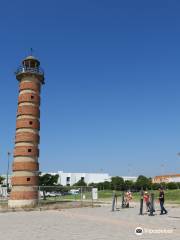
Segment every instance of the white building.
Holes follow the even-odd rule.
[[[76,183],[80,180],[85,180],[83,181],[87,184],[93,183],[97,183],[106,181],[110,181],[111,179],[111,178],[108,173],[66,173],[62,171],[58,171],[59,176],[58,183],[64,186],[68,185],[71,186]]]
[[[2,185],[6,186],[7,184],[7,176],[8,175],[4,174],[0,176],[4,178],[4,180],[2,181]],[[12,175],[10,173],[8,176],[8,182],[10,188],[11,186],[11,179]]]
[[[123,176],[121,177],[125,180],[123,181],[128,181],[126,180],[131,181],[136,182],[136,181],[138,177],[132,176]]]

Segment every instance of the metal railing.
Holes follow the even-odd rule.
[[[94,199],[93,194],[93,187],[79,186],[68,187],[56,186],[34,186],[34,188],[38,191],[37,206],[37,207],[52,208],[56,207],[57,208],[81,207],[86,206],[92,206],[93,208],[93,204],[98,201]],[[3,209],[8,209],[8,201],[10,196],[10,192],[7,192],[7,188],[5,187],[0,187],[0,211]]]
[[[50,186],[39,186],[38,189],[39,194],[38,203],[39,206],[49,205],[54,203],[55,204],[62,203],[66,206],[78,206],[91,205],[93,204],[92,193],[92,187],[84,187],[79,186],[73,187]]]
[[[19,67],[18,67],[15,73],[17,75],[21,74],[22,73],[33,73],[41,75],[44,75],[44,72],[42,68],[38,67],[36,67],[32,68],[32,67],[21,66]]]

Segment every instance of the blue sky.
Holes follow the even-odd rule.
[[[53,171],[60,170],[69,171],[108,172],[113,175],[134,175],[143,174],[151,176],[158,174],[180,172],[180,159],[177,155],[180,150],[180,30],[180,2],[173,0],[153,0],[149,1],[131,0],[123,1],[117,0],[88,0],[46,1],[40,0],[24,1],[19,0],[15,1],[1,1],[0,14],[0,55],[1,59],[0,76],[1,86],[0,103],[0,173],[6,172],[7,166],[7,151],[13,151],[18,90],[18,83],[15,78],[14,72],[21,61],[28,53],[32,46],[45,71],[46,82],[42,90],[41,121],[40,165],[41,171]]]

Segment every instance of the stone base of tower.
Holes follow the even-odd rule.
[[[36,199],[30,199],[26,200],[9,200],[8,203],[8,207],[11,208],[33,208],[37,206],[38,204],[38,200]]]

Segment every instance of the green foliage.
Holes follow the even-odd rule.
[[[4,177],[0,176],[0,184],[2,184],[4,179],[6,179]]]
[[[58,174],[54,175],[49,174],[45,174],[40,176],[39,177],[39,185],[42,186],[53,186],[57,185],[58,180],[59,176]]]
[[[103,184],[104,188],[102,189],[107,190],[111,188],[111,183],[107,181],[106,180]]]
[[[146,177],[142,175],[140,175],[137,180],[136,182],[136,186],[137,190],[139,190],[143,188],[144,190],[149,189],[151,189],[151,179]]]
[[[161,186],[161,184],[157,183],[152,183],[151,188],[152,186],[152,190],[158,190]]]
[[[167,183],[166,187],[167,185],[167,189],[173,190],[174,189],[178,189],[178,184],[174,182],[171,182]]]
[[[128,180],[124,181],[122,177],[117,176],[111,178],[111,181],[107,181],[98,183],[90,183],[88,186],[95,187],[99,189],[97,190],[115,190],[119,191],[130,190],[134,192],[138,191],[139,192],[142,188],[145,190],[158,190],[161,186],[165,189],[173,190],[174,189],[180,189],[180,183],[172,183],[174,182],[168,183],[152,183],[152,179],[142,175],[140,175],[137,179],[137,181],[135,182]],[[42,190],[50,192],[53,191],[68,192],[68,188],[62,186],[57,184],[59,175],[43,174],[45,175],[39,176],[39,184]],[[83,178],[77,182],[77,183],[73,185],[74,187],[81,186],[86,186],[88,185],[84,182]],[[4,179],[4,178],[0,176],[0,182],[1,184]],[[55,186],[54,188],[51,186]],[[47,187],[50,186],[52,187]]]
[[[111,186],[112,190],[124,190],[124,179],[122,177],[116,176],[117,177],[112,177],[111,180]]]
[[[128,190],[134,188],[134,185],[133,181],[129,180],[125,180],[124,183],[124,190]]]
[[[85,179],[80,179],[78,182],[73,185],[74,186],[87,186],[87,185],[84,180]]]

